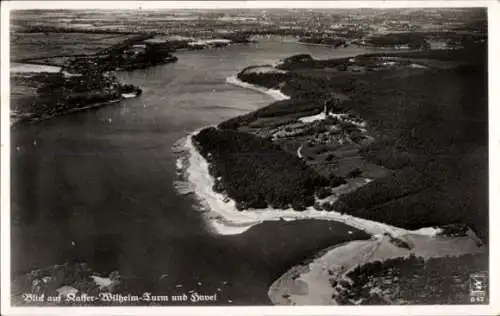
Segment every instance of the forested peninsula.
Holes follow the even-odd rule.
[[[487,201],[488,132],[486,62],[486,45],[478,44],[466,49],[361,55],[343,59],[317,60],[308,55],[298,55],[287,58],[274,65],[250,66],[236,76],[241,81],[271,89],[279,90],[290,97],[248,114],[234,118],[202,131],[194,137],[197,147],[210,164],[210,171],[216,182],[213,189],[236,201],[238,210],[266,208],[303,210],[311,205],[318,210],[332,210],[408,229],[461,223],[470,226],[482,239],[487,239],[488,208]],[[352,185],[353,189],[344,194],[336,194],[336,188]],[[370,183],[361,186],[356,184],[363,180]]]

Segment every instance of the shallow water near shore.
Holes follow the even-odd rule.
[[[285,43],[275,39],[256,44],[236,45],[222,49],[178,53],[179,62],[147,69],[120,73],[121,80],[142,87],[143,93],[139,98],[124,100],[118,104],[89,111],[76,113],[33,124],[18,126],[12,131],[12,273],[14,277],[34,269],[74,260],[87,262],[96,271],[105,275],[116,269],[127,280],[131,293],[178,294],[194,290],[201,294],[219,293],[217,304],[270,304],[267,294],[268,286],[291,266],[322,249],[336,243],[369,236],[341,223],[312,220],[267,222],[251,228],[243,234],[231,236],[219,236],[207,228],[201,214],[193,205],[197,202],[188,194],[179,194],[175,187],[177,155],[171,149],[175,142],[194,130],[256,109],[272,102],[272,97],[228,84],[224,81],[248,65],[266,64],[294,54],[309,53],[318,58],[344,57],[366,52],[356,48],[337,50],[324,47]]]

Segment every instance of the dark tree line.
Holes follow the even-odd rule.
[[[416,33],[391,33],[377,36],[369,37],[368,42],[375,46],[383,46],[408,45],[410,49],[429,49],[430,47],[429,43],[428,43],[424,34]]]
[[[214,188],[217,192],[225,192],[236,201],[239,209],[252,208],[263,208],[269,206],[280,209],[284,209],[290,206],[297,210],[302,210],[306,207],[314,204],[314,194],[317,189],[330,184],[328,180],[320,176],[297,157],[285,151],[271,141],[249,134],[227,130],[220,130],[213,128],[208,128],[203,130],[194,138],[202,155],[207,158],[211,166],[210,170],[215,179],[219,179]]]
[[[132,85],[119,83],[114,76],[106,75],[99,71],[89,68],[79,76],[67,77],[62,73],[40,73],[35,75],[30,78],[24,79],[25,83],[37,86],[36,95],[28,96],[16,100],[14,106],[22,112],[31,113],[35,116],[45,115],[49,115],[94,104],[106,102],[120,99],[122,93],[141,93],[141,89]]]
[[[479,254],[469,254],[456,257],[446,257],[425,259],[412,255],[406,258],[401,257],[387,260],[382,262],[377,261],[358,266],[346,275],[354,282],[351,284],[344,282],[345,291],[341,291],[340,297],[336,298],[339,303],[349,304],[350,300],[355,301],[361,298],[365,301],[361,304],[390,304],[379,294],[369,292],[371,288],[380,287],[381,290],[389,289],[388,297],[390,301],[397,302],[403,301],[407,304],[469,304],[469,278],[471,274],[483,271],[488,271],[488,256],[486,252]],[[487,293],[487,281],[484,289]],[[371,287],[366,286],[371,282]]]
[[[375,142],[363,146],[360,151],[367,160],[394,170],[393,175],[384,179],[378,179],[352,193],[341,197],[333,208],[346,213],[410,229],[454,223],[465,223],[487,242],[488,234],[488,158],[487,154],[488,132],[486,46],[478,43],[465,49],[364,55],[356,57],[356,61],[368,65],[381,57],[393,57],[406,59],[403,64],[408,64],[408,60],[421,58],[457,64],[455,68],[445,70],[429,69],[420,74],[402,75],[393,70],[370,72],[353,76],[347,74],[332,77],[308,76],[307,69],[312,68],[318,69],[347,64],[348,59],[319,61],[303,54],[286,59],[281,67],[290,71],[286,74],[240,74],[240,80],[273,88],[279,85],[281,90],[291,96],[291,100],[279,101],[252,113],[229,120],[219,125],[222,129],[237,129],[259,118],[315,114],[322,110],[325,99],[334,112],[344,112],[351,109],[368,122],[370,131],[375,137]],[[345,94],[351,99],[339,102],[329,101],[337,90]]]

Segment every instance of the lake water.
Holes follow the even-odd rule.
[[[364,234],[339,223],[323,221],[269,222],[252,228],[243,234],[230,236],[215,235],[207,229],[192,197],[179,195],[173,184],[176,179],[175,157],[170,146],[191,131],[254,110],[273,101],[269,96],[226,84],[225,79],[248,65],[271,63],[294,54],[307,53],[319,58],[345,57],[367,52],[359,48],[344,48],[335,50],[325,47],[283,43],[275,38],[255,44],[237,45],[220,49],[176,53],[180,60],[176,63],[119,74],[123,81],[141,86],[144,93],[138,98],[94,110],[76,113],[33,124],[16,126],[12,132],[12,275],[16,276],[34,269],[73,260],[86,261],[95,271],[105,274],[117,269],[134,293],[150,292],[156,295],[184,293],[193,290],[201,294],[218,294],[217,304],[270,304],[267,294],[268,286],[292,265],[328,246],[354,238],[367,238]],[[349,229],[356,233],[347,235]]]

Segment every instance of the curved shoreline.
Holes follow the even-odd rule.
[[[464,254],[481,253],[485,251],[485,247],[477,244],[475,234],[470,230],[466,236],[454,237],[417,235],[412,233],[402,236],[402,239],[412,245],[411,249],[399,247],[392,243],[389,236],[377,235],[368,240],[356,240],[332,246],[314,256],[311,262],[306,264],[299,264],[293,267],[273,282],[269,288],[268,295],[274,305],[337,305],[336,298],[337,293],[332,284],[332,280],[339,284],[341,280],[350,281],[347,275],[357,267],[371,262],[388,260],[400,257],[406,258],[412,255],[426,259],[450,256],[457,257]],[[296,290],[301,287],[301,291]]]
[[[233,200],[211,189],[215,182],[209,171],[209,162],[197,151],[193,138],[199,131],[195,131],[187,136],[184,148],[188,155],[188,164],[185,170],[191,190],[202,204],[207,226],[215,233],[225,235],[239,234],[265,221],[312,219],[337,221],[366,232],[373,237],[368,240],[355,240],[329,247],[316,254],[309,263],[294,265],[270,285],[268,295],[274,305],[327,305],[336,304],[335,297],[336,291],[331,284],[331,280],[341,281],[347,274],[359,265],[378,260],[382,261],[397,257],[406,257],[412,254],[425,257],[457,256],[468,253],[483,252],[484,248],[477,244],[475,234],[469,230],[468,235],[454,238],[438,236],[440,228],[429,227],[416,230],[409,230],[378,222],[332,211],[319,211],[310,206],[301,212],[290,209],[285,210],[268,208],[238,211]],[[290,99],[280,91],[259,87],[239,80],[235,75],[226,79],[227,83],[270,95],[277,100]],[[394,244],[393,237],[411,245],[411,250]],[[352,189],[348,183],[333,189],[337,192]]]
[[[202,204],[202,208],[206,217],[208,226],[216,233],[226,235],[242,233],[252,227],[265,221],[276,221],[283,220],[288,221],[304,219],[312,219],[337,221],[348,225],[372,235],[380,235],[388,232],[393,236],[398,236],[410,234],[433,236],[441,230],[434,228],[424,228],[417,230],[408,230],[390,225],[335,212],[319,211],[310,206],[303,211],[296,211],[292,209],[274,209],[270,208],[260,209],[252,209],[240,211],[236,209],[234,200],[212,190],[215,181],[209,173],[208,162],[198,151],[193,143],[193,138],[203,127],[189,134],[181,146],[188,156],[187,163],[185,167],[186,179],[190,186],[185,193],[192,192]],[[244,88],[267,94],[277,100],[289,99],[290,97],[278,90],[268,89],[241,81],[235,76],[227,77],[226,82]],[[335,191],[345,190],[350,184],[338,186]]]

